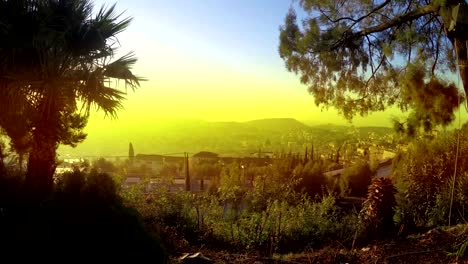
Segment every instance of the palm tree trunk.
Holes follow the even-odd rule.
[[[57,141],[51,129],[44,125],[34,130],[32,147],[29,154],[25,183],[26,190],[33,199],[43,199],[52,191],[53,183],[53,177],[56,167],[56,157]]]
[[[4,164],[4,156],[5,158],[2,147],[0,144],[0,177],[1,177],[5,176],[6,172],[6,168]]]

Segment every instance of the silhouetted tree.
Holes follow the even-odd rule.
[[[112,173],[117,171],[117,167],[110,161],[109,161],[104,158],[99,158],[99,159],[93,162],[93,168],[98,170],[98,172],[105,173]]]
[[[296,188],[296,189],[300,191],[304,191],[313,198],[315,195],[319,195],[323,194],[327,184],[327,179],[323,173],[325,172],[324,167],[324,163],[320,160],[315,161],[310,161],[304,165],[300,164],[294,169],[293,173],[296,178],[300,180]]]
[[[133,161],[135,156],[134,153],[134,149],[132,143],[129,143],[129,159],[132,164]]]
[[[309,91],[313,94],[317,105],[334,106],[349,119],[358,114],[364,115],[373,111],[380,111],[393,104],[403,110],[414,109],[407,122],[412,130],[419,128],[430,129],[435,125],[446,125],[454,119],[454,111],[459,105],[457,98],[459,93],[455,85],[444,80],[445,72],[449,71],[453,73],[457,72],[457,64],[464,88],[468,93],[468,48],[466,44],[468,37],[466,16],[468,9],[467,1],[457,0],[440,1],[402,0],[368,1],[298,0],[300,8],[307,12],[298,24],[296,13],[291,8],[280,31],[279,54],[286,63],[287,69],[300,75],[302,83],[308,85]]]
[[[349,168],[345,169],[341,178],[342,182],[342,194],[347,194],[349,191],[349,195],[359,197],[365,197],[367,193],[368,186],[370,185],[372,180],[373,174],[368,163],[364,161],[360,161]]]
[[[4,144],[2,140],[0,138],[0,177],[1,175],[3,177],[6,173],[6,169],[4,161],[6,154],[4,154]]]
[[[0,126],[4,128],[9,137],[16,140],[17,136],[12,127],[17,126],[22,129],[21,139],[26,139],[29,152],[28,170],[26,176],[26,187],[37,193],[39,197],[49,192],[52,185],[52,178],[56,165],[56,150],[59,144],[64,144],[74,146],[87,136],[81,131],[85,126],[92,106],[104,111],[105,115],[116,116],[117,110],[121,108],[125,93],[110,86],[112,79],[121,79],[132,89],[137,88],[141,79],[132,74],[130,69],[137,60],[132,53],[113,60],[117,45],[116,35],[126,29],[130,22],[130,18],[121,19],[115,11],[115,5],[107,9],[102,8],[94,15],[91,1],[81,0],[57,1],[24,1],[0,1],[0,38],[2,42],[0,49]]]

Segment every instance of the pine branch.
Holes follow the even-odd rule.
[[[340,47],[343,43],[348,42],[355,39],[366,36],[373,33],[380,32],[384,31],[388,29],[419,18],[426,15],[436,13],[440,10],[440,5],[428,5],[423,7],[401,15],[396,17],[389,21],[378,25],[366,28],[356,32],[350,32],[348,31],[344,33],[344,37],[334,45],[333,44],[332,50]]]

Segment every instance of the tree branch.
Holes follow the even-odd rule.
[[[371,34],[371,33],[380,32],[395,26],[411,21],[428,14],[435,13],[439,12],[440,6],[438,5],[428,5],[412,11],[401,15],[387,22],[371,27],[365,28],[359,31],[355,32],[348,32],[350,31],[344,33],[345,37],[331,48],[334,49],[341,45],[344,42]]]
[[[435,59],[432,66],[431,71],[431,72],[434,77],[435,73],[435,69],[438,62],[439,56],[440,46],[441,36],[443,31],[443,27],[441,25],[440,29],[436,43],[436,48]]]
[[[332,19],[327,17],[331,23],[336,23],[343,20],[349,20],[355,22],[351,26],[350,28],[354,27],[354,25],[355,25],[364,19],[368,17],[374,13],[381,9],[391,2],[391,0],[387,0],[377,6],[373,9],[363,16],[357,19],[356,19],[352,17],[343,17],[333,20]]]
[[[371,33],[383,31],[396,25],[402,24],[416,19],[422,16],[429,14],[438,12],[441,6],[435,5],[429,5],[413,11],[412,11],[397,17],[392,20],[382,24],[372,27],[366,28],[360,31],[351,34],[352,38],[365,36]]]
[[[352,28],[358,23],[364,19],[368,17],[374,13],[381,9],[391,2],[391,0],[386,0],[380,5],[376,7],[369,12],[365,15],[354,21],[355,22],[354,24],[350,26],[350,30]]]

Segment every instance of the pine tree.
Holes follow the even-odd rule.
[[[445,1],[401,0],[374,1],[362,0],[352,1],[318,0],[300,0],[297,7],[300,18],[292,7],[288,13],[280,30],[279,56],[285,61],[287,70],[298,74],[302,83],[308,86],[308,90],[314,96],[315,104],[326,107],[333,106],[348,119],[376,111],[381,111],[390,106],[398,106],[402,111],[413,110],[407,121],[411,131],[415,128],[427,130],[436,125],[446,126],[455,118],[454,111],[460,106],[460,101],[456,100],[459,94],[455,84],[447,82],[447,72],[458,74],[461,79],[466,94],[468,94],[468,47],[465,43],[468,39],[468,28],[466,19],[468,8],[466,1],[458,0]]]
[[[134,149],[132,143],[129,143],[129,154],[128,154],[130,162],[133,163],[134,157]]]

